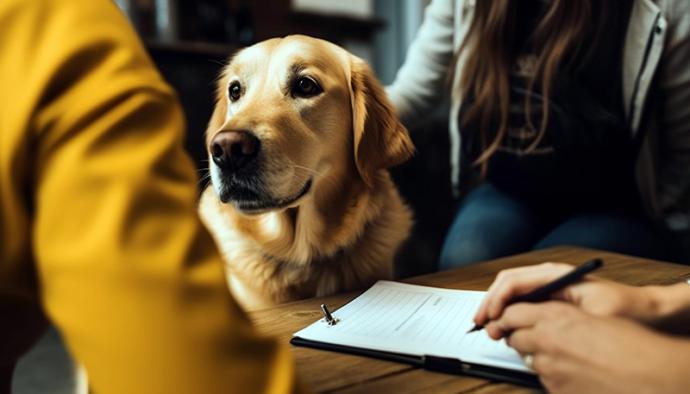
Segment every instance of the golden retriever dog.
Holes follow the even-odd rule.
[[[406,130],[397,118],[382,88],[365,62],[332,43],[304,36],[290,36],[265,41],[245,49],[234,55],[219,79],[216,105],[206,132],[211,183],[202,194],[199,209],[202,219],[211,232],[226,262],[229,287],[242,307],[256,309],[294,300],[362,288],[392,276],[393,261],[397,250],[408,236],[412,225],[412,214],[401,198],[386,169],[410,158],[414,148]]]

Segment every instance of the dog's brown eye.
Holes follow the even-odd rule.
[[[241,94],[241,86],[239,82],[235,81],[230,84],[228,91],[228,95],[232,101],[236,101],[240,98]]]
[[[301,77],[296,80],[293,90],[293,95],[301,97],[312,97],[322,92],[321,88],[315,80],[309,77]]]

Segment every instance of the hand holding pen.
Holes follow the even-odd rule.
[[[581,281],[585,275],[601,267],[604,263],[599,259],[593,259],[575,268],[566,264],[545,263],[539,266],[522,267],[503,271],[497,275],[496,279],[489,289],[474,319],[475,325],[469,332],[473,332],[483,329],[485,324],[500,317],[503,309],[512,304],[522,302],[532,303],[545,301],[552,298],[564,298],[564,289]],[[493,337],[502,335],[494,330],[490,330],[489,335]]]

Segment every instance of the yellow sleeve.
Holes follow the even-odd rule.
[[[176,97],[155,70],[125,18],[109,0],[1,0],[0,5],[0,65],[3,102],[3,132],[16,132],[31,140],[28,156],[32,213],[32,240],[44,307],[49,318],[63,334],[71,351],[86,369],[95,393],[167,393],[290,392],[295,386],[292,361],[286,346],[257,335],[240,309],[231,298],[225,284],[221,263],[213,243],[196,216],[196,173],[182,146],[184,123]]]

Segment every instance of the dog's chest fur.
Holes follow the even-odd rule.
[[[386,172],[383,170],[375,189],[360,192],[341,206],[328,204],[316,197],[308,203],[293,209],[254,216],[243,216],[229,206],[221,204],[211,187],[204,192],[200,206],[201,217],[211,232],[226,262],[229,286],[235,297],[245,308],[254,309],[300,299],[362,288],[373,284],[376,280],[391,278],[395,253],[409,234],[412,224],[412,214],[403,202]]]

